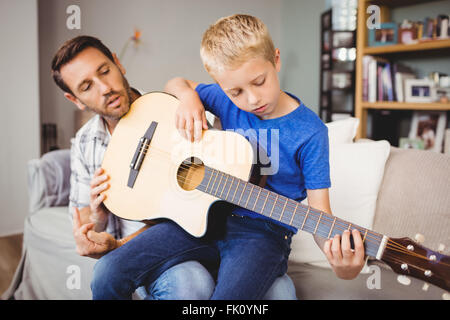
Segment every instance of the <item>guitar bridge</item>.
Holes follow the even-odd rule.
[[[152,139],[158,123],[153,121],[150,125],[143,137],[140,139],[130,165],[130,171],[127,186],[133,188],[142,164],[144,160]]]

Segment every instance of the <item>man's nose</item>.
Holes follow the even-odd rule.
[[[112,91],[112,87],[108,84],[110,83],[100,80],[98,81],[100,93],[103,95],[105,95],[111,92]]]

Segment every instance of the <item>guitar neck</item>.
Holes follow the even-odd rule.
[[[217,170],[205,166],[205,173],[202,182],[196,189],[218,198],[278,221],[284,224],[327,239],[333,238],[337,234],[341,235],[346,230],[358,229],[363,239],[366,255],[380,259],[387,238],[383,235],[345,221],[332,215],[302,204],[298,202],[248,182]]]

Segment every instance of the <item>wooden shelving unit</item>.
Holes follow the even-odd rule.
[[[356,65],[355,86],[355,117],[360,118],[360,124],[357,134],[357,138],[365,138],[367,129],[367,119],[368,111],[372,109],[387,110],[429,110],[450,111],[450,103],[422,103],[380,102],[370,103],[362,100],[363,83],[362,79],[363,69],[362,61],[364,55],[382,56],[388,58],[392,55],[413,52],[420,52],[425,55],[429,52],[443,52],[447,55],[450,51],[450,39],[440,40],[430,40],[412,44],[401,44],[373,47],[367,47],[368,32],[366,22],[369,16],[367,13],[367,7],[372,4],[380,5],[381,9],[381,16],[382,22],[389,22],[390,8],[405,6],[421,3],[431,3],[434,1],[426,0],[358,0],[357,35]]]
[[[355,74],[355,58],[352,60],[340,60],[333,54],[339,50],[355,50],[356,44],[356,32],[353,30],[332,30],[332,8],[322,13],[321,18],[321,35],[320,76],[319,115],[324,122],[331,122],[336,114],[354,116],[354,96],[355,88],[354,84]],[[335,81],[333,81],[333,77],[345,77],[345,85],[340,84],[336,85]],[[343,106],[335,101],[337,96],[348,103]],[[343,43],[338,38],[343,35],[348,39]]]

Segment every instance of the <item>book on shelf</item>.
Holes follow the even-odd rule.
[[[363,74],[362,78],[363,84],[363,101],[371,102],[372,103],[379,101],[392,101],[404,102],[405,79],[416,78],[416,77],[412,69],[404,65],[398,63],[394,63],[382,58],[370,56],[363,56]]]

